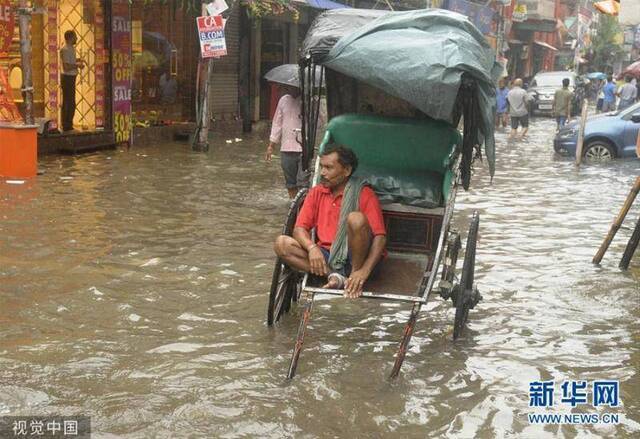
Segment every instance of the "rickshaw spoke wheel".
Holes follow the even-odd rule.
[[[452,298],[455,303],[454,294],[454,281],[456,278],[455,273],[455,269],[461,244],[459,232],[454,231],[449,234],[441,278],[439,285],[439,293],[442,298],[446,300]]]
[[[267,310],[267,324],[270,326],[279,321],[282,315],[290,310],[292,300],[297,301],[300,291],[301,276],[285,264],[283,260],[277,258],[275,264],[272,279]],[[292,236],[293,229],[299,212],[307,193],[307,189],[301,189],[291,203],[282,231],[282,235]]]
[[[461,334],[468,317],[469,309],[474,307],[480,297],[474,285],[475,258],[477,237],[479,225],[479,214],[474,212],[469,229],[465,251],[465,255],[461,277],[461,281],[457,289],[454,299],[456,310],[454,324],[453,339],[456,340]]]

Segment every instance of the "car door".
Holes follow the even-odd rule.
[[[622,151],[620,151],[620,156],[634,156],[635,154],[638,132],[640,129],[640,107],[634,111],[625,115],[622,119],[624,122],[623,145]]]

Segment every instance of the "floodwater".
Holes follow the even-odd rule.
[[[464,231],[475,208],[482,215],[475,276],[484,299],[472,312],[464,338],[451,342],[454,310],[437,296],[424,308],[399,379],[386,380],[410,308],[406,305],[318,298],[295,380],[284,381],[297,328],[297,312],[288,315],[275,329],[265,326],[265,313],[273,260],[271,242],[279,232],[288,205],[277,160],[270,164],[262,162],[264,144],[255,138],[231,143],[217,141],[208,154],[194,153],[183,142],[82,155],[45,157],[39,162],[44,174],[20,186],[0,182],[0,415],[91,415],[94,437],[270,437],[461,437],[637,437],[640,421],[640,253],[627,273],[616,268],[631,230],[621,230],[599,268],[590,262],[640,169],[640,160],[627,160],[576,169],[571,161],[554,157],[550,143],[554,125],[550,119],[533,121],[529,140],[507,143],[503,132],[498,134],[497,174],[491,184],[485,164],[477,163],[471,191],[459,195],[454,223]],[[530,425],[527,414],[546,412],[529,406],[529,382],[555,379],[555,404],[547,413],[568,413],[572,409],[560,400],[564,380],[620,380],[621,407],[576,406],[575,413],[618,413],[620,424],[587,426]],[[631,210],[627,224],[631,227],[640,214],[640,202]]]

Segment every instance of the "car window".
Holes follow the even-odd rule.
[[[549,86],[558,87],[562,87],[562,80],[567,77],[570,81],[570,86],[573,87],[574,85],[574,76],[569,73],[566,75],[559,74],[557,75],[542,75],[534,77],[534,81],[538,86],[545,87],[551,87]]]
[[[640,115],[640,103],[637,103],[623,110],[619,110],[614,114],[619,115],[620,115],[621,119],[626,121],[631,120],[632,115],[636,114]]]
[[[537,83],[535,79],[533,79],[530,85],[530,87],[536,87],[537,85]]]

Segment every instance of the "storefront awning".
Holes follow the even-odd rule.
[[[306,0],[308,5],[314,8],[327,10],[330,9],[334,9],[351,8],[349,6],[329,0]]]
[[[534,43],[550,50],[554,51],[558,51],[559,50],[555,47],[545,42],[536,40]]]

